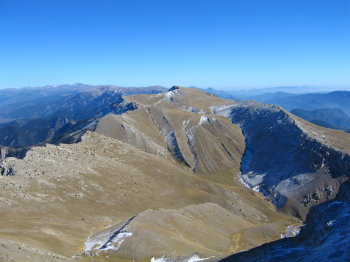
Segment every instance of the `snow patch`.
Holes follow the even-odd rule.
[[[201,258],[197,255],[193,255],[192,257],[187,260],[187,262],[191,262],[204,261],[210,258]]]
[[[186,129],[190,121],[190,119],[185,120],[183,121],[183,125]]]
[[[284,233],[281,234],[281,238],[283,239],[284,238],[296,237],[295,236],[299,235],[300,231],[300,227],[298,226],[291,225],[289,226],[288,226]]]
[[[199,123],[199,125],[201,125],[209,121],[209,118],[206,116],[201,116]]]
[[[118,250],[121,246],[125,239],[132,236],[134,234],[130,232],[127,232],[126,226],[131,222],[133,218],[131,218],[117,229],[112,230],[108,230],[98,234],[99,235],[90,236],[86,242],[85,243],[85,251],[104,250]]]
[[[172,102],[173,101],[173,97],[178,93],[178,90],[171,90],[173,91],[169,91],[165,93],[165,95],[168,100],[168,101]]]
[[[257,192],[261,192],[261,185],[263,182],[263,181],[265,174],[257,174],[250,171],[251,172],[249,172],[245,174],[241,174],[240,179],[241,182],[246,186],[251,189],[255,188],[255,192],[257,190],[260,190]]]
[[[331,227],[332,226],[335,224],[333,223],[337,221],[336,220],[332,220],[328,222],[327,221],[327,226]]]
[[[246,181],[244,177],[242,176],[241,175],[239,179],[240,181],[240,182],[244,184],[247,187],[251,189],[256,192],[262,193],[265,196],[267,196],[269,193],[259,185],[254,185]]]
[[[201,258],[196,254],[188,258],[181,258],[181,261],[185,262],[195,262],[204,261],[210,259],[210,257],[208,258]],[[179,258],[173,259],[166,256],[163,256],[159,258],[154,258],[156,257],[151,258],[151,262],[163,262],[180,261],[180,260],[177,259]]]
[[[120,233],[109,242],[102,247],[101,250],[118,250],[122,244],[125,240],[127,238],[133,235],[133,233],[129,232],[123,232],[125,233]]]
[[[103,241],[99,240],[88,239],[85,243],[85,251],[90,251],[94,249],[98,249],[103,245]]]
[[[108,235],[105,235],[106,238],[97,240],[91,239],[85,242],[85,251],[98,250],[96,249],[103,250],[118,250],[126,238],[130,237],[134,234],[130,232],[123,232],[119,233],[114,236],[113,235],[109,237]]]
[[[244,180],[242,176],[241,175],[239,179],[241,183],[242,183],[247,187],[251,189],[252,189],[252,186]]]
[[[233,107],[234,107],[234,105],[218,106],[212,105],[214,106],[210,106],[210,108],[213,114],[216,114],[221,115],[228,118],[231,112]]]
[[[260,192],[260,186],[255,186],[251,189],[256,192]]]
[[[170,261],[168,260],[170,259],[165,256],[158,258],[153,257],[151,258],[151,262],[165,262]]]

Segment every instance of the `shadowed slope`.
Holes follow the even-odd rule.
[[[270,198],[275,205],[298,216],[305,217],[310,207],[314,205],[334,198],[339,189],[339,185],[348,179],[350,172],[350,135],[344,132],[323,128],[303,120],[289,113],[277,106],[254,103],[242,103],[242,104],[226,107],[217,107],[213,111],[231,119],[235,123],[241,126],[245,136],[247,145],[241,168],[243,182],[255,190],[263,193],[266,197]]]

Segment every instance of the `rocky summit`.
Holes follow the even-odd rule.
[[[4,130],[0,154],[0,211],[0,261],[150,261],[155,262],[192,261],[302,261],[302,254],[308,253],[312,261],[323,261],[335,257],[340,261],[349,261],[350,240],[349,221],[350,133],[321,127],[302,119],[278,106],[249,101],[241,102],[221,98],[197,89],[174,86],[167,90],[161,88],[120,90],[112,87],[85,88],[63,96],[56,108],[51,104],[50,113],[0,124],[0,130]],[[37,122],[42,128],[39,135],[37,126]]]

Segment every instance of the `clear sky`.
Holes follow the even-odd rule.
[[[121,86],[176,85],[223,88],[262,87],[290,85],[335,86],[350,86],[350,0],[157,0],[0,0],[0,88],[11,87],[34,86],[80,82],[90,84],[113,84]]]

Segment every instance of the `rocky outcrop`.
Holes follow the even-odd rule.
[[[29,148],[16,149],[5,147],[1,147],[0,145],[0,175],[5,176],[11,176],[15,174],[14,169],[13,171],[12,165],[7,163],[6,158],[9,157],[14,157],[20,159],[24,158],[26,153]]]
[[[1,162],[0,163],[0,172],[1,176],[10,176],[14,175],[14,172],[12,167],[5,162],[3,161]]]

